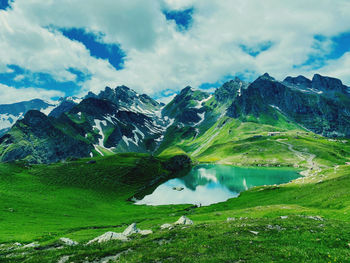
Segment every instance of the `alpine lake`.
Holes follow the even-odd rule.
[[[231,198],[238,197],[240,193],[256,186],[271,185],[277,185],[287,183],[302,176],[295,169],[279,168],[245,168],[226,165],[210,164],[202,164],[192,168],[190,172],[184,177],[172,179],[158,186],[151,194],[144,196],[141,200],[137,200],[134,204],[143,205],[155,205],[184,204],[193,204],[199,206],[206,206],[225,201]]]

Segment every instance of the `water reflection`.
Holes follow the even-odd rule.
[[[207,164],[194,167],[189,174],[181,178],[172,179],[161,185],[151,194],[146,196],[141,200],[136,202],[136,204],[158,205],[173,204],[185,204],[208,205],[215,203],[221,202],[233,197],[237,197],[239,193],[255,186],[264,185],[283,184],[299,177],[299,175],[295,170],[263,168],[241,168],[229,166]],[[182,188],[184,190],[177,191]]]

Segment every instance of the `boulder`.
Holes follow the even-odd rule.
[[[25,248],[23,249],[28,248],[32,248],[40,246],[38,242],[33,242],[31,243],[30,243],[26,245],[25,245],[21,248]]]
[[[96,242],[100,243],[105,242],[112,240],[117,240],[126,241],[128,240],[126,236],[121,233],[117,233],[109,231],[102,235],[95,238],[96,239],[91,240],[87,243],[88,245]]]
[[[137,228],[136,223],[133,223],[130,225],[124,230],[123,235],[125,236],[129,236],[133,234],[137,234],[146,235],[152,234],[154,232],[151,230],[141,230]]]
[[[68,238],[62,237],[64,238],[60,238],[60,241],[65,245],[70,246],[74,246],[79,244],[79,243]]]
[[[123,235],[125,236],[129,236],[133,234],[139,233],[141,231],[136,227],[136,223],[133,223],[130,225],[124,230]]]
[[[171,229],[172,227],[172,225],[168,223],[166,223],[162,225],[159,227],[162,229]]]
[[[153,233],[153,231],[151,230],[140,230],[138,233],[142,235],[148,235]]]
[[[193,221],[186,217],[186,216],[182,216],[173,224],[178,225],[193,225]]]

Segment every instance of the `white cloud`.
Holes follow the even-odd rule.
[[[177,91],[187,85],[198,86],[203,83],[213,83],[229,75],[244,74],[249,78],[254,78],[259,74],[267,72],[279,79],[283,79],[287,75],[303,74],[310,77],[314,73],[310,67],[293,67],[303,64],[310,55],[322,55],[330,51],[332,43],[326,42],[319,47],[315,46],[314,35],[334,36],[350,30],[350,2],[346,0],[299,0],[291,1],[269,0],[237,0],[233,1],[209,0],[194,1],[176,0],[131,1],[127,0],[84,0],[69,1],[15,0],[12,11],[0,11],[0,71],[4,70],[8,64],[15,64],[35,72],[44,72],[50,74],[57,80],[75,80],[76,76],[67,70],[71,67],[92,75],[91,79],[84,82],[81,95],[89,90],[97,92],[107,85],[111,86],[125,84],[138,91],[153,95],[167,89]],[[104,33],[103,42],[120,44],[127,56],[123,70],[117,71],[105,60],[91,57],[89,51],[81,43],[67,39],[62,34],[48,30],[48,26],[85,28],[90,31]],[[192,27],[187,32],[178,32],[174,21],[167,21],[162,13],[163,8],[182,10],[193,6],[194,10]],[[319,70],[333,76],[345,78],[345,83],[350,84],[349,75],[349,67],[339,68],[349,64],[348,54],[340,59],[328,62],[324,68]],[[255,57],[250,56],[242,51],[240,47],[241,43],[255,46],[267,41],[274,43],[270,49]]]
[[[0,104],[10,104],[16,102],[29,100],[35,98],[39,98],[45,100],[49,100],[54,97],[59,97],[65,95],[62,92],[53,90],[48,90],[36,88],[19,88],[19,89],[7,86],[7,85],[0,84]]]
[[[169,103],[176,95],[177,94],[172,94],[174,95],[164,96],[157,100],[157,101],[161,102],[165,104]]]

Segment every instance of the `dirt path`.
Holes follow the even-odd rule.
[[[311,153],[298,151],[296,149],[295,150],[293,145],[283,141],[288,139],[277,139],[276,141],[279,143],[286,145],[290,151],[294,153],[301,161],[306,161],[308,170],[303,171],[299,174],[301,174],[304,176],[309,176],[313,173],[322,171],[320,167],[318,166],[316,162],[314,162],[314,157],[315,159],[316,155]]]

